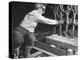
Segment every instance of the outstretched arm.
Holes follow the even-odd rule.
[[[45,23],[46,24],[53,25],[58,24],[63,22],[59,21],[47,18],[37,13],[33,13],[35,14],[30,14],[31,18],[32,19],[36,22]]]
[[[43,16],[38,16],[37,18],[37,22],[45,23],[50,25],[54,25],[59,23],[57,21],[52,19],[46,18]]]

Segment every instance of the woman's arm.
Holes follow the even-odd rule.
[[[51,25],[54,25],[59,23],[57,21],[52,19],[46,18],[43,16],[37,16],[36,19],[37,22],[44,23]]]

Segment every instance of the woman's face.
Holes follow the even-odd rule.
[[[46,8],[44,6],[42,9],[42,14],[45,13]]]
[[[41,8],[40,9],[39,7],[38,12],[41,14],[45,13],[45,9]]]
[[[43,8],[42,9],[43,12],[41,13],[45,13],[45,9],[47,9],[45,7]]]

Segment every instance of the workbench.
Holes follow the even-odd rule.
[[[38,41],[35,42],[35,47],[34,48],[43,52],[51,56],[58,56],[69,55],[71,52],[71,55],[75,55],[78,50],[78,38],[67,38],[62,36],[56,35],[58,34],[55,34],[48,36],[43,39],[45,39],[45,43]],[[72,50],[73,51],[68,51],[68,50]]]

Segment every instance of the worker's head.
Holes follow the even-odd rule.
[[[35,5],[35,9],[39,11],[38,12],[42,14],[45,13],[46,5],[47,4],[38,3],[36,4]]]

